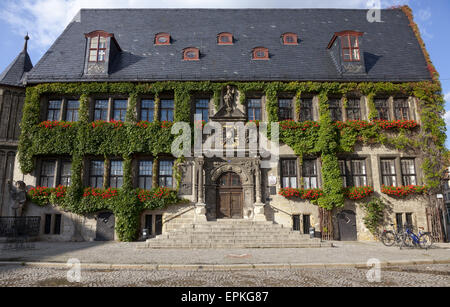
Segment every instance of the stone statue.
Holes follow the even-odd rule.
[[[15,183],[14,187],[11,180],[9,180],[8,183],[9,190],[12,200],[13,198],[14,203],[12,207],[14,214],[15,217],[21,217],[22,215],[23,208],[26,202],[26,197],[27,189],[26,184],[22,181],[15,182]]]
[[[227,85],[227,91],[225,95],[224,96],[224,101],[226,106],[226,110],[229,116],[230,115],[233,110],[233,107],[234,99],[236,92],[234,88],[233,88],[229,85]]]

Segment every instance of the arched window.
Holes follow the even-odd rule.
[[[108,38],[115,36],[104,31],[95,31],[85,35],[85,37],[89,39],[89,62],[104,62],[106,58],[107,51],[108,45]]]
[[[171,38],[170,34],[166,33],[157,33],[155,37],[155,45],[170,45],[171,41]]]
[[[298,45],[298,35],[294,33],[286,33],[282,35],[282,40],[284,45]]]
[[[233,43],[233,35],[230,33],[223,32],[223,33],[218,34],[218,44],[221,45],[232,45]]]
[[[200,53],[198,48],[196,48],[190,47],[192,48],[187,48],[183,50],[183,60],[188,61],[195,61],[199,60],[199,53]]]
[[[254,60],[269,60],[269,51],[267,48],[261,47],[256,47],[258,48],[254,48],[252,53],[253,59]]]

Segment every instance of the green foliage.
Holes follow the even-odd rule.
[[[363,220],[365,225],[369,230],[372,234],[377,235],[379,227],[383,220],[384,211],[386,206],[382,200],[378,198],[373,198],[372,200],[364,204],[362,204],[362,208],[366,211],[366,215]]]
[[[320,113],[320,125],[310,125],[301,129],[280,129],[280,140],[290,146],[302,160],[304,155],[321,155],[324,197],[319,198],[319,206],[328,209],[343,206],[344,198],[342,190],[337,154],[341,152],[352,152],[357,143],[389,145],[399,149],[417,149],[422,153],[425,182],[431,189],[438,188],[443,169],[442,155],[447,152],[445,148],[446,130],[442,117],[444,110],[444,102],[439,82],[417,82],[401,83],[379,82],[344,83],[336,82],[202,82],[181,82],[169,81],[150,83],[62,83],[41,84],[27,89],[22,121],[18,158],[22,172],[26,174],[31,173],[35,167],[35,157],[39,155],[58,154],[72,156],[72,186],[68,189],[66,197],[55,200],[64,208],[76,213],[95,212],[107,208],[114,211],[118,217],[118,230],[125,241],[135,237],[138,223],[136,212],[143,209],[134,205],[136,194],[132,192],[131,175],[131,158],[133,154],[144,153],[154,155],[155,174],[157,170],[158,155],[170,152],[170,146],[174,137],[170,132],[170,126],[160,122],[138,124],[136,111],[137,97],[141,95],[153,95],[155,99],[155,115],[159,113],[161,92],[173,91],[175,100],[175,121],[190,121],[192,96],[193,92],[208,92],[213,94],[215,107],[219,109],[222,90],[228,85],[236,86],[240,92],[240,103],[245,103],[248,93],[265,93],[267,97],[266,108],[269,122],[278,122],[278,93],[292,93],[295,97],[295,106],[297,115],[301,110],[301,97],[305,94],[319,95]],[[378,116],[372,99],[378,95],[407,95],[416,97],[419,101],[419,110],[421,117],[420,133],[402,129],[386,134],[377,126],[358,127],[346,126],[340,129],[332,123],[328,108],[328,94],[347,96],[349,93],[365,95],[368,99],[370,121]],[[124,158],[124,189],[113,205],[86,199],[83,195],[82,173],[83,159],[86,155],[119,156]],[[80,101],[79,122],[69,128],[57,127],[50,129],[39,127],[41,98],[49,94],[79,96]],[[94,94],[119,94],[129,96],[129,102],[126,122],[121,125],[106,123],[93,127],[89,120],[89,97]],[[175,170],[176,177],[180,181],[181,175]]]

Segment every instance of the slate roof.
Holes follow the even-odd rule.
[[[303,81],[408,81],[431,80],[426,61],[406,15],[399,9],[381,10],[381,23],[367,21],[367,10],[331,9],[82,9],[27,77],[28,83],[76,81],[151,81],[172,80],[253,81],[277,80],[286,81],[296,80]],[[355,76],[341,76],[331,58],[327,46],[335,32],[350,30],[364,32],[362,39],[362,56],[364,56],[367,74]],[[109,75],[95,78],[83,75],[86,43],[85,34],[95,30],[103,30],[113,34],[123,51],[111,64]],[[255,61],[251,59],[252,48],[263,46],[269,49],[270,57],[269,61]],[[182,50],[188,47],[200,48],[201,61],[182,61]],[[287,31],[299,34],[300,44],[295,46],[286,46],[281,43],[281,35]],[[236,39],[233,46],[217,46],[217,34],[230,31]],[[169,32],[173,40],[170,46],[154,46],[155,33]]]
[[[0,85],[4,85],[24,87],[23,80],[27,72],[29,72],[33,67],[31,60],[26,48],[14,59],[14,60],[2,73],[0,76]]]

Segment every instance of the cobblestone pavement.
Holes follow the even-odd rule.
[[[128,243],[103,243],[99,242],[63,243],[36,242],[18,246],[14,244],[0,244],[0,261],[25,262],[59,262],[64,263],[73,258],[77,258],[83,263],[132,264],[276,264],[283,263],[287,264],[298,263],[302,264],[317,263],[366,263],[368,259],[376,258],[382,261],[450,260],[450,244],[444,244],[430,250],[414,249],[405,249],[401,250],[397,247],[386,247],[379,243],[353,242],[349,243],[343,242],[335,242],[336,247],[287,249],[246,249],[230,250],[220,249],[174,250],[141,248],[145,244],[140,242]]]
[[[228,287],[306,287],[327,286],[348,287],[378,287],[382,286],[421,287],[450,287],[450,265],[424,265],[386,268],[381,270],[381,283],[371,283],[366,279],[367,269],[312,269],[278,270],[227,271],[219,272],[197,271],[152,271],[130,270],[81,270],[81,283],[71,283],[67,281],[67,270],[61,269],[26,267],[11,265],[0,266],[0,287],[22,286],[41,287],[51,286],[56,287],[114,287],[118,286],[133,287]]]

